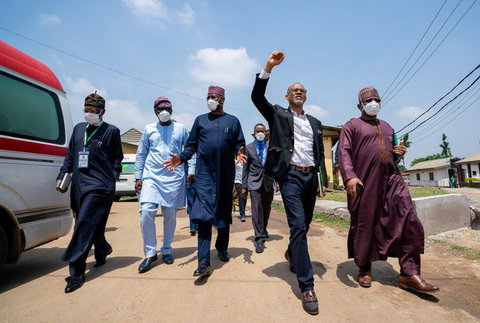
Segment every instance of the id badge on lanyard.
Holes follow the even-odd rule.
[[[88,168],[89,166],[89,151],[84,148],[86,148],[89,141],[98,130],[101,126],[103,123],[103,121],[101,121],[98,126],[88,138],[87,135],[87,130],[89,125],[87,125],[87,126],[84,133],[84,147],[83,151],[79,151],[78,154],[78,168]]]
[[[88,168],[89,160],[89,151],[79,151],[78,154],[78,168]]]

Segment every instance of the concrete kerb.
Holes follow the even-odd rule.
[[[413,199],[414,205],[418,216],[424,227],[425,235],[430,235],[470,226],[471,220],[468,198],[462,194],[450,194],[446,195],[440,195]],[[321,213],[344,219],[350,219],[350,215],[347,208],[347,203],[325,200],[317,200],[315,208],[315,211]],[[283,207],[282,199],[280,194],[274,195],[274,203]]]

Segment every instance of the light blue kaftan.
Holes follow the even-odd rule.
[[[174,122],[167,126],[163,126],[158,122],[146,126],[141,138],[137,151],[135,167],[135,179],[142,179],[143,183],[141,193],[139,199],[139,203],[149,202],[168,207],[181,207],[185,205],[185,170],[183,164],[171,171],[163,167],[163,162],[171,159],[170,153],[178,155],[183,151],[189,135],[186,127],[182,124]]]

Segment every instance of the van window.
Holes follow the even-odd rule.
[[[58,99],[54,93],[33,84],[4,73],[0,71],[0,133],[4,135],[15,137],[42,141],[50,143],[63,144],[65,140],[63,117]]]
[[[135,172],[135,163],[133,162],[123,162],[122,165],[122,174],[134,174]]]

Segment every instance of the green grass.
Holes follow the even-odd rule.
[[[448,194],[448,192],[440,188],[434,187],[408,187],[409,190],[412,197],[413,198],[432,196],[439,195]],[[326,196],[321,199],[342,202],[347,202],[347,196],[345,191],[340,192],[327,192]]]
[[[480,249],[476,249],[462,246],[447,242],[447,241],[432,238],[428,240],[430,240],[436,243],[439,243],[445,245],[458,252],[463,256],[469,259],[475,260],[479,260],[480,258]]]
[[[314,212],[313,216],[315,221],[319,221],[328,226],[333,227],[340,229],[349,229],[350,224],[349,220],[327,215],[322,213]],[[281,205],[274,203],[272,203],[272,208],[276,210],[277,211],[285,213],[285,208]]]
[[[448,192],[440,188],[434,187],[408,187],[412,198],[423,197],[431,196],[448,194]]]

